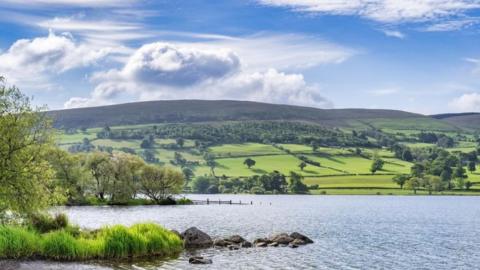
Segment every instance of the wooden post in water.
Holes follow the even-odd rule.
[[[232,204],[232,200],[230,200],[230,206]]]
[[[207,206],[209,203],[209,199],[207,197]]]
[[[219,206],[221,204],[221,200],[219,198]]]
[[[253,201],[251,201],[251,205],[253,205]]]

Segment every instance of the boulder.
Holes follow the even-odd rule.
[[[255,245],[257,247],[267,247],[268,243],[266,242],[256,242]]]
[[[306,236],[297,232],[292,232],[294,233],[290,234],[290,238],[291,237],[295,239],[298,239],[302,240],[302,241],[306,243],[304,244],[309,244],[314,243],[313,240],[312,240]]]
[[[229,238],[224,240],[226,240],[233,243],[238,244],[239,244],[246,241],[244,238],[238,235],[234,235],[232,236]]]
[[[231,242],[227,241],[224,239],[216,239],[213,243],[214,246],[219,247],[227,247],[227,246],[232,244]]]
[[[278,247],[279,245],[279,243],[275,242],[273,242],[267,245],[270,247]]]
[[[269,239],[271,243],[272,242],[275,242],[279,244],[288,244],[294,240],[294,238],[290,237],[288,234],[284,233],[280,234],[275,235]]]
[[[256,239],[255,239],[253,243],[256,244],[260,242],[263,242],[267,244],[271,242],[268,238],[258,238]]]
[[[182,235],[184,242],[184,247],[188,249],[189,248],[203,248],[210,247],[214,244],[210,236],[204,232],[200,230],[195,227],[192,227],[183,232]]]
[[[253,246],[251,242],[247,241],[245,241],[241,243],[241,247],[244,248],[251,248]]]
[[[300,246],[290,243],[288,246],[291,248],[297,248]]]
[[[195,256],[197,257],[190,257],[189,259],[189,263],[192,264],[211,264],[213,263],[211,259],[206,259],[206,258],[199,256]]]
[[[290,243],[290,244],[299,246],[301,245],[305,245],[308,244],[304,241],[300,239],[295,239],[291,242]]]
[[[230,245],[228,246],[229,250],[236,250],[240,249],[240,246],[236,245]]]

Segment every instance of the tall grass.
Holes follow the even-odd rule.
[[[95,232],[83,232],[79,234],[73,234],[67,229],[63,229],[49,232],[44,234],[40,234],[30,228],[0,226],[0,259],[41,258],[56,260],[64,260],[69,261],[76,260],[99,259],[117,259],[152,256],[172,256],[178,254],[182,249],[182,242],[177,235],[156,224],[138,224],[128,228],[120,225],[103,228]]]

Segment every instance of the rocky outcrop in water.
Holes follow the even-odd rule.
[[[213,242],[210,236],[204,232],[195,227],[191,227],[184,232],[181,235],[184,241],[184,247],[188,249],[195,248],[207,248],[212,246]]]
[[[194,257],[190,257],[189,259],[189,263],[192,264],[211,264],[213,263],[211,259],[208,259],[200,256],[196,256]]]

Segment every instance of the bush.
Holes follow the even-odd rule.
[[[36,230],[41,233],[45,233],[56,230],[64,229],[68,227],[69,225],[68,217],[65,214],[61,213],[62,214],[57,214],[53,217],[49,215],[45,214],[36,214],[32,215],[29,217],[30,225]]]

